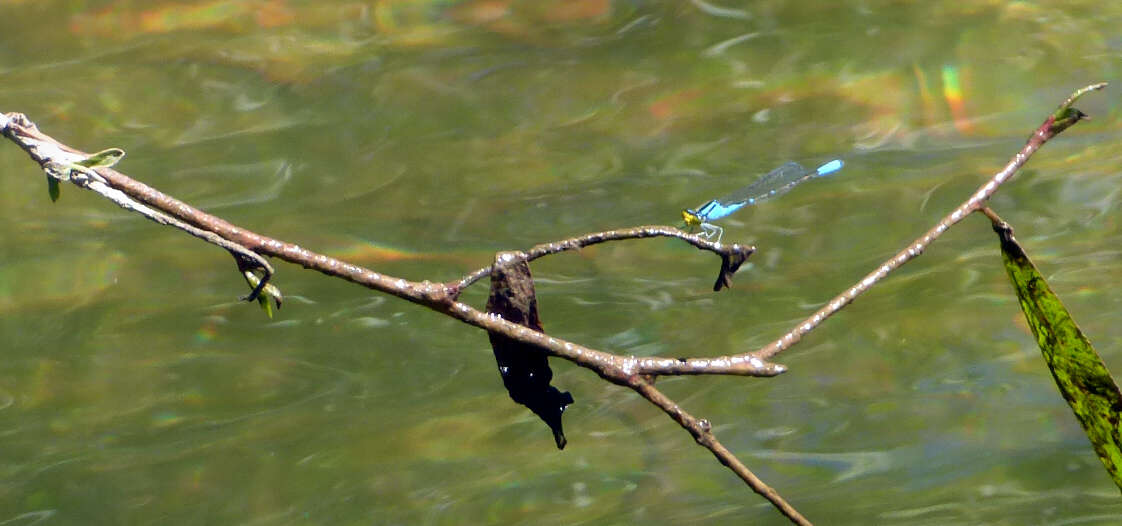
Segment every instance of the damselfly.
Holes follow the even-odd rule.
[[[697,208],[683,210],[682,215],[687,227],[691,229],[700,227],[702,231],[701,235],[710,240],[715,234],[719,244],[724,230],[711,222],[728,216],[745,206],[753,205],[765,200],[784,194],[800,183],[812,178],[829,175],[840,170],[843,165],[843,161],[835,159],[822,165],[812,172],[795,162],[789,162],[773,170],[748,186],[721,198],[710,200]]]

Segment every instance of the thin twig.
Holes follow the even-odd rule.
[[[664,411],[667,415],[690,433],[698,444],[708,449],[719,462],[730,469],[757,493],[766,499],[794,524],[807,525],[812,524],[773,489],[761,480],[720,442],[711,431],[712,425],[708,420],[696,418],[684,410],[676,403],[654,387],[649,381],[643,378],[638,378],[629,386],[649,401]]]
[[[767,360],[789,348],[827,319],[835,314],[893,271],[912,259],[921,255],[928,246],[952,226],[983,206],[1002,184],[1011,179],[1035,152],[1049,140],[1065,129],[1086,116],[1077,110],[1072,110],[1071,105],[1083,94],[1106,87],[1107,83],[1098,83],[1081,88],[1061,104],[1058,110],[1048,117],[1029,138],[1023,148],[1007,163],[1005,167],[979,188],[965,201],[944,217],[933,227],[857,282],[793,328],[777,340],[749,354],[762,360]]]
[[[195,226],[138,201],[119,189],[110,186],[103,173],[107,168],[83,168],[81,173],[73,176],[66,174],[67,180],[79,187],[93,191],[127,210],[135,212],[159,224],[179,229],[193,236],[227,250],[234,258],[240,270],[260,268],[264,275],[244,300],[253,302],[275,272],[271,265],[260,255],[235,242],[228,240],[209,230]],[[68,166],[74,166],[75,161],[89,157],[86,153],[62,144],[56,140],[39,132],[37,127],[22,114],[10,114],[0,119],[0,131],[21,146],[49,175],[60,167],[69,172]]]
[[[546,256],[570,250],[578,250],[584,247],[603,242],[654,237],[671,237],[680,239],[702,250],[706,250],[722,256],[745,253],[750,254],[756,251],[756,247],[734,244],[728,245],[712,242],[703,236],[689,233],[674,227],[659,225],[649,225],[599,232],[537,245],[525,251],[526,262]],[[462,290],[481,279],[490,275],[492,267],[486,266],[468,274],[454,285]]]

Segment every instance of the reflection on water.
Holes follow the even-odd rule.
[[[767,343],[919,234],[999,168],[1054,106],[1076,86],[1118,77],[1120,6],[1104,2],[853,4],[484,0],[321,2],[243,0],[110,2],[2,2],[7,26],[4,111],[24,111],[48,133],[84,150],[123,147],[122,171],[238,224],[391,274],[414,279],[450,280],[491,262],[493,253],[595,230],[679,221],[679,210],[747,184],[782,162],[842,157],[847,173],[742,212],[724,224],[726,238],[760,248],[726,292],[709,293],[719,262],[686,245],[659,239],[598,246],[533,264],[546,331],[594,347],[634,355],[694,356],[736,352]],[[570,446],[558,453],[541,423],[506,397],[484,335],[414,306],[281,265],[276,278],[290,300],[273,322],[233,299],[245,291],[226,255],[71,189],[52,206],[24,153],[0,147],[5,189],[0,198],[0,338],[6,350],[0,386],[0,524],[77,523],[672,524],[777,521],[780,517],[662,415],[623,390],[562,362],[553,369],[578,401],[565,414]],[[792,371],[776,379],[667,378],[658,385],[692,412],[709,419],[726,445],[811,519],[830,524],[1109,524],[1121,512],[1114,489],[1042,365],[1005,278],[988,222],[970,217],[909,265],[779,359]],[[1115,86],[1080,105],[1095,117],[1046,146],[993,200],[1109,363],[1118,361],[1118,200],[1122,165]],[[478,306],[485,301],[485,282],[463,296]]]

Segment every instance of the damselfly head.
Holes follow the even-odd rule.
[[[685,226],[691,229],[699,227],[703,221],[701,219],[695,211],[688,209],[682,210],[682,218],[685,223]]]

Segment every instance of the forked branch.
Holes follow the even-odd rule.
[[[266,269],[266,276],[250,282],[253,296],[263,291],[273,271],[264,257],[273,257],[410,301],[571,362],[591,370],[611,382],[632,389],[665,412],[751,488],[771,502],[787,519],[802,525],[810,522],[758,478],[714,437],[709,422],[689,414],[653,386],[658,375],[721,374],[769,377],[786,372],[786,367],[766,361],[786,349],[896,269],[921,254],[940,235],[974,211],[980,210],[999,187],[1013,176],[1042,144],[1086,116],[1071,106],[1082,94],[1105,87],[1105,83],[1090,85],[1075,92],[1032,134],[1024,147],[998,173],[928,231],[777,340],[754,352],[714,357],[676,358],[621,356],[572,343],[471,307],[458,300],[461,290],[493,272],[490,265],[451,282],[412,281],[390,276],[241,228],[162,193],[105,165],[78,171],[87,176],[67,178],[78,186],[96,191],[120,205],[161,224],[173,226],[230,251],[239,262],[239,270]],[[534,247],[521,255],[527,261],[558,252],[609,241],[655,237],[674,237],[722,257],[722,266],[714,290],[728,286],[732,275],[756,248],[737,245],[724,246],[669,226],[647,226],[591,234]],[[0,132],[25,150],[45,171],[73,165],[76,159],[91,157],[44,134],[22,114],[0,114]]]

